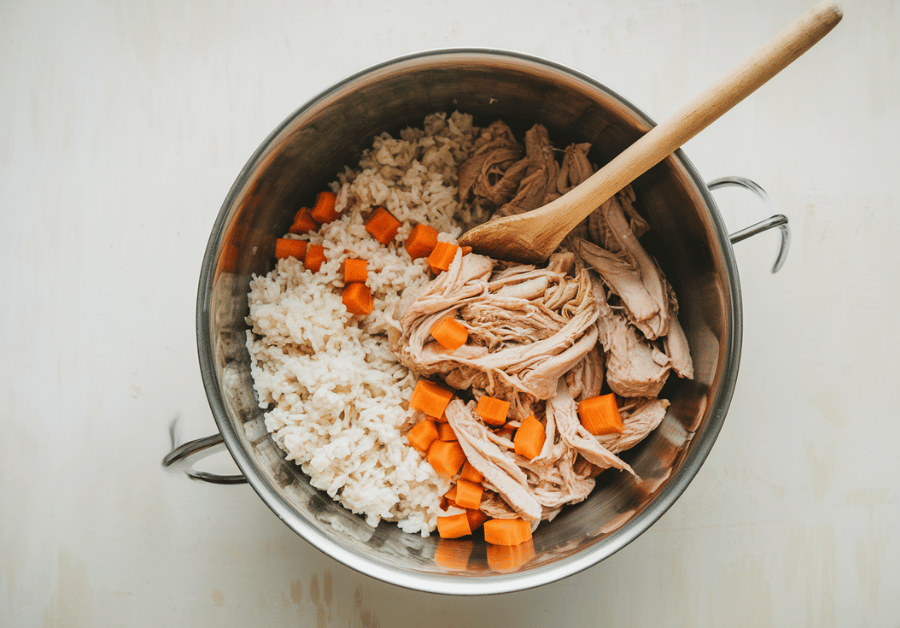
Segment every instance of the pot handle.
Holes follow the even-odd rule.
[[[177,419],[170,424],[170,437],[172,449],[163,459],[162,466],[173,472],[184,473],[191,479],[215,484],[232,484],[247,483],[246,478],[242,475],[222,475],[193,469],[193,465],[198,461],[208,456],[219,452],[225,449],[223,437],[218,433],[176,446],[176,437],[175,432]]]
[[[779,271],[785,263],[790,244],[790,232],[788,224],[788,218],[782,214],[775,214],[771,217],[733,233],[729,236],[732,244],[736,243],[773,228],[778,227],[781,233],[781,239],[779,251],[771,272],[775,273]],[[766,203],[775,207],[774,203],[762,187],[751,180],[742,177],[730,176],[720,178],[708,183],[707,186],[710,191],[723,187],[740,187],[752,192]]]

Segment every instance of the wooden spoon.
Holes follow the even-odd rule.
[[[529,212],[491,220],[472,229],[460,237],[459,244],[471,246],[474,251],[499,259],[537,264],[546,260],[557,248],[569,232],[594,210],[620,190],[675,151],[683,144],[790,64],[826,35],[843,17],[839,6],[827,1],[816,5],[666,120],[653,128],[627,149],[577,187],[552,202]]]

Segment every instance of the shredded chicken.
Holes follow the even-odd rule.
[[[565,149],[561,163],[557,162],[547,129],[538,123],[526,132],[524,149],[516,140],[510,128],[501,121],[495,121],[484,130],[476,141],[474,154],[459,168],[459,190],[462,203],[474,197],[497,208],[494,216],[505,216],[529,211],[556,199],[581,183],[593,174],[593,168],[588,158],[589,143],[572,144]]]
[[[596,323],[599,312],[588,272],[582,269],[574,278],[562,271],[566,263],[557,261],[546,268],[519,265],[492,272],[496,264],[488,258],[474,254],[464,255],[459,250],[448,271],[440,275],[411,301],[401,300],[394,314],[399,332],[391,334],[392,348],[402,364],[423,375],[441,374],[447,383],[457,389],[475,388],[485,394],[514,401],[515,395],[524,394],[534,399],[546,399],[554,394],[557,379],[574,367],[594,348],[598,335]],[[449,317],[457,317],[469,330],[469,343],[452,353],[448,352],[430,336],[431,327]]]
[[[597,326],[599,331],[599,338],[606,355],[606,380],[611,390],[622,397],[654,397],[658,395],[666,381],[670,370],[670,359],[648,341],[620,312],[609,305],[605,293],[605,288],[599,280],[595,278],[594,287],[595,298],[600,309]]]
[[[668,310],[669,297],[664,278],[656,263],[639,243],[625,207],[633,207],[631,201],[633,194],[629,188],[601,205],[590,217],[589,230],[599,235],[602,246],[581,238],[571,238],[570,243],[583,261],[597,272],[613,293],[621,299],[629,319],[648,339],[652,340],[667,334],[669,321]]]
[[[467,201],[471,194],[485,199],[499,207],[513,196],[526,172],[527,163],[521,161],[524,149],[515,139],[511,130],[506,124],[500,121],[496,121],[482,131],[475,143],[475,149],[471,157],[459,167],[459,195],[461,203]]]
[[[665,351],[671,360],[673,371],[682,378],[690,379],[694,377],[693,363],[687,339],[678,317],[678,305],[675,293],[670,284],[666,282],[668,297],[667,303],[668,307],[669,329],[667,336],[663,340]]]
[[[641,441],[660,424],[664,417],[669,404],[668,400],[653,398],[636,398],[634,399],[626,399],[626,403],[620,410],[624,427],[623,432],[598,436],[597,439],[609,452],[616,453],[629,449]]]
[[[545,204],[559,195],[555,188],[559,171],[559,166],[555,158],[546,128],[541,125],[535,125],[525,134],[525,151],[526,155],[524,160],[525,176],[521,179],[518,189],[512,198],[498,209],[494,216],[506,216],[529,211]],[[517,166],[521,167],[521,162]]]
[[[674,289],[639,240],[650,227],[635,208],[635,192],[627,186],[583,221],[544,266],[510,264],[458,250],[449,270],[400,300],[392,316],[389,342],[399,361],[421,376],[436,376],[463,394],[448,405],[445,413],[469,462],[485,477],[481,511],[492,517],[522,517],[533,524],[554,518],[565,505],[582,502],[594,488],[597,474],[609,468],[636,475],[620,454],[646,439],[663,421],[670,403],[659,396],[671,373],[684,378],[694,377],[688,340],[678,318],[678,304]],[[476,142],[473,156],[459,168],[459,191],[462,202],[491,206],[496,217],[530,211],[564,194],[591,176],[590,144],[570,144],[558,162],[546,128],[537,124],[525,133],[523,149],[508,126],[498,121],[485,128]],[[485,394],[510,401],[509,420],[513,426],[530,415],[542,422],[546,437],[538,455],[529,460],[516,453],[513,440],[485,424],[475,412],[475,401]],[[593,436],[580,422],[578,402],[610,391],[617,395],[622,431]],[[443,348],[429,333],[434,326],[449,317],[460,321],[468,331],[467,343],[452,352]]]
[[[590,177],[593,173],[593,168],[588,158],[588,153],[591,147],[590,143],[570,144],[565,150],[560,169],[557,177],[556,190],[559,196],[564,194],[579,185]]]

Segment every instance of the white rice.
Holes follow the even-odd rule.
[[[402,247],[413,226],[421,221],[436,227],[444,240],[457,237],[465,225],[451,218],[460,210],[457,200],[457,165],[469,155],[477,133],[470,116],[457,113],[428,115],[422,129],[405,129],[398,140],[386,134],[377,137],[356,170],[347,170],[332,184],[341,218],[322,226],[317,233],[296,236],[325,246],[327,260],[316,274],[295,259],[280,260],[267,276],[251,278],[248,343],[254,384],[267,426],[274,439],[310,478],[311,483],[376,527],[380,520],[396,521],[402,530],[426,535],[436,527],[440,497],[449,487],[449,480],[439,477],[418,451],[409,446],[404,434],[416,418],[407,405],[417,378],[396,361],[387,343],[388,317],[405,289],[428,281],[425,258],[413,261]],[[368,260],[368,285],[374,297],[374,311],[366,316],[351,316],[342,303],[342,262],[349,257]],[[384,247],[364,230],[364,220],[374,206],[383,206],[403,223],[393,244]],[[481,218],[463,216],[464,224]]]

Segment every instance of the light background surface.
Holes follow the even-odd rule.
[[[770,233],[736,245],[744,302],[744,349],[735,396],[721,435],[699,475],[675,505],[649,531],[607,561],[563,581],[521,593],[468,600],[410,592],[365,577],[324,556],[281,524],[249,487],[204,485],[164,472],[159,462],[169,448],[167,425],[178,416],[184,439],[215,432],[197,367],[194,328],[195,290],[209,230],[228,189],[249,156],[275,126],[305,101],[350,73],[402,54],[450,46],[484,46],[536,54],[592,75],[660,121],[811,5],[804,0],[664,0],[289,2],[99,0],[63,2],[7,0],[0,5],[0,494],[0,626],[435,626],[900,626],[900,422],[896,403],[900,370],[898,183],[900,160],[900,2],[847,0],[844,21],[823,42],[686,146],[685,152],[706,180],[737,173],[759,182],[791,221],[794,242],[784,271],[771,275],[777,237]],[[728,227],[735,230],[774,213],[738,190],[716,194]]]

